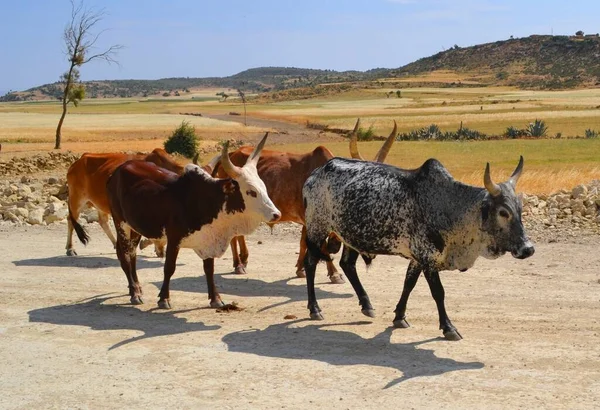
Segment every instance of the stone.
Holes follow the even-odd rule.
[[[26,208],[20,207],[15,209],[14,214],[21,219],[25,219],[29,216],[29,212]]]
[[[29,212],[29,214],[27,218],[27,222],[33,225],[39,225],[43,223],[44,219],[44,209],[40,207],[39,207]]]
[[[584,185],[579,185],[575,187],[571,190],[571,195],[574,199],[578,199],[583,197],[587,195],[588,191],[587,187]]]
[[[51,185],[57,184],[59,181],[58,179],[54,177],[50,177],[49,179],[48,177],[47,183]]]

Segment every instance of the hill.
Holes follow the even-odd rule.
[[[549,36],[534,35],[524,38],[501,41],[462,48],[457,46],[429,57],[420,59],[397,70],[396,76],[414,76],[438,70],[449,70],[454,72],[471,74],[487,85],[507,85],[530,89],[558,89],[600,85],[600,38],[597,34],[585,36]]]
[[[396,87],[425,85],[460,86],[476,85],[480,86],[505,85],[528,89],[559,89],[596,86],[600,85],[600,37],[596,35],[552,36],[534,35],[524,38],[505,40],[462,48],[458,46],[395,69],[376,68],[363,72],[280,67],[268,67],[252,68],[228,77],[196,78],[168,78],[156,80],[110,80],[85,82],[87,98],[116,97],[164,97],[184,95],[193,89],[206,88],[220,88],[226,90],[242,89],[247,92],[258,93],[274,92],[278,96],[307,97],[323,94],[323,90],[314,90],[323,85],[336,85],[326,89],[347,90],[353,84],[360,86]],[[56,99],[61,97],[62,84],[58,82],[44,85],[20,92],[14,92],[0,97],[0,101],[11,101]]]

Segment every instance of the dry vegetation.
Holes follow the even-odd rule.
[[[385,135],[390,131],[393,119],[397,120],[400,133],[436,123],[442,130],[456,130],[460,125],[492,135],[501,135],[508,126],[524,127],[535,119],[543,119],[549,127],[548,137],[562,133],[561,139],[512,140],[473,142],[398,142],[387,161],[406,168],[418,167],[426,158],[435,157],[442,161],[456,178],[467,183],[480,185],[484,162],[491,162],[494,174],[499,181],[514,168],[519,155],[525,155],[526,171],[520,183],[520,190],[531,193],[548,193],[600,178],[600,141],[596,139],[574,139],[569,137],[584,135],[586,129],[600,130],[600,89],[561,91],[524,91],[507,88],[474,88],[410,88],[401,90],[401,99],[394,94],[387,98],[386,93],[395,89],[353,89],[340,95],[272,103],[251,102],[248,106],[248,115],[253,118],[304,124],[308,121],[333,127],[350,129],[357,117],[361,117],[365,128],[372,126],[376,134]],[[227,116],[229,112],[243,112],[241,104],[234,99],[226,102],[204,101],[181,98],[169,100],[104,99],[86,100],[77,108],[72,108],[64,127],[64,148],[76,151],[146,150],[161,145],[170,132],[185,119],[192,122],[205,145],[214,145],[216,141],[227,138],[247,139],[269,128],[245,127],[238,122],[213,120],[209,118],[179,114],[190,113]],[[0,140],[3,144],[3,152],[49,150],[60,107],[57,103],[44,102],[0,103]],[[304,132],[291,132],[281,149],[302,152],[313,149],[316,143],[306,143]],[[325,138],[322,142],[339,155],[349,155],[346,143],[332,143]],[[361,149],[367,158],[372,156],[380,143],[361,143]],[[192,91],[194,95],[210,95],[213,91]],[[455,77],[441,73],[448,80]]]

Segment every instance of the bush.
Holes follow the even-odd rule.
[[[178,153],[188,158],[192,158],[198,153],[198,138],[195,132],[195,127],[188,122],[184,120],[179,127],[175,129],[173,133],[164,143],[164,147],[167,153]]]
[[[548,127],[546,126],[544,121],[536,119],[534,123],[530,123],[526,129],[526,135],[532,137],[545,137],[548,130]]]
[[[526,135],[526,131],[522,129],[519,129],[513,126],[508,126],[504,133],[505,137],[513,139],[519,138],[525,135]]]
[[[371,141],[375,138],[375,133],[372,125],[366,130],[362,128],[362,127],[357,130],[357,140],[360,141]]]
[[[586,129],[585,132],[585,138],[588,139],[594,138],[598,138],[600,134],[599,132],[591,129]]]

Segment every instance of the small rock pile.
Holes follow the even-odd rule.
[[[551,195],[523,195],[523,219],[529,234],[535,239],[546,239],[555,240],[559,237],[563,238],[574,237],[584,234],[600,234],[600,180],[596,180],[587,185],[578,185],[570,191],[563,190]]]
[[[74,161],[78,159],[80,155],[68,151],[66,152],[50,152],[42,154],[38,154],[30,157],[13,157],[7,160],[0,159],[0,175],[24,175],[47,170],[53,170],[59,168],[63,169],[69,167]]]
[[[13,181],[0,181],[0,225],[46,225],[59,222],[66,222],[68,211],[66,200],[68,196],[68,190],[64,179],[52,177],[40,180],[23,176],[19,182]],[[91,209],[82,216],[87,222],[97,221],[97,212]]]

